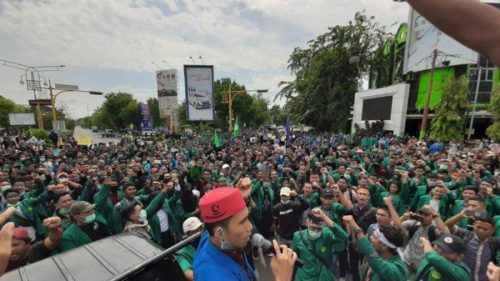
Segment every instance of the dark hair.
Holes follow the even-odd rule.
[[[397,247],[402,247],[403,245],[403,235],[402,230],[393,226],[386,226],[380,225],[379,228],[380,232],[386,237],[386,239]],[[396,255],[398,254],[396,250],[397,249],[389,249],[391,253],[391,254]]]
[[[482,215],[480,216],[474,216],[474,222],[479,221],[486,223],[487,223],[493,226],[494,229],[495,227],[495,223],[492,218]]]
[[[471,190],[475,192],[476,194],[480,192],[479,191],[478,187],[471,185],[467,185],[469,186],[465,186],[463,190],[465,191],[466,190]]]
[[[214,236],[215,235],[214,231],[216,227],[218,227],[227,228],[229,224],[229,220],[230,218],[227,219],[219,222],[211,223],[209,223],[205,224],[205,228],[208,232],[210,236]]]
[[[60,198],[66,195],[72,195],[68,192],[62,192],[64,193],[56,194],[55,195],[54,202],[58,202]]]
[[[494,187],[492,188],[496,188],[496,186],[497,182],[493,179],[484,179],[482,180],[481,181],[481,182],[485,182],[490,184]]]
[[[131,186],[134,186],[135,188],[135,184],[131,182],[128,182],[124,184],[124,189],[123,187],[124,190]]]
[[[385,205],[381,205],[383,206],[378,207],[378,209],[382,209],[383,210],[388,214],[389,214],[390,217],[391,215],[389,208]]]
[[[133,202],[133,203],[128,204],[124,206],[120,209],[120,214],[122,221],[126,222],[127,221],[128,221],[135,208],[135,207],[137,204],[137,202]]]
[[[469,201],[473,200],[474,201],[480,202],[480,203],[484,204],[486,203],[485,198],[484,198],[481,196],[477,196],[470,198]]]

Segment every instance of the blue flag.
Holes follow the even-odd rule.
[[[285,121],[285,131],[287,140],[289,143],[292,134],[291,133],[290,125],[288,117],[287,117]]]

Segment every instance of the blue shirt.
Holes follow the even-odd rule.
[[[202,236],[195,255],[193,265],[194,280],[215,281],[229,280],[250,281],[249,277],[243,268],[234,260],[228,255],[224,253],[219,249],[214,246],[210,240],[210,236],[206,230]],[[255,273],[245,257],[246,266],[252,276],[252,280],[257,280]]]

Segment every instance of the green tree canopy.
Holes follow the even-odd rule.
[[[466,77],[462,77],[454,80],[443,86],[443,96],[440,102],[435,109],[435,115],[431,123],[431,130],[430,139],[446,142],[453,140],[459,141],[463,139],[464,116],[469,107],[468,94],[469,96],[468,80]]]
[[[493,140],[497,142],[500,142],[500,87],[497,87],[492,93],[491,99],[490,102],[489,111],[493,116],[495,123],[488,127],[486,132],[488,137]]]
[[[296,47],[290,56],[288,63],[288,67],[296,77],[294,81],[285,81],[279,84],[283,87],[279,93],[277,98],[286,98],[288,102],[286,107],[294,121],[306,124],[323,131],[346,132],[350,130],[349,118],[354,100],[354,95],[357,91],[360,79],[363,73],[368,73],[371,67],[380,62],[380,52],[377,52],[387,36],[385,29],[374,22],[374,17],[367,17],[364,12],[358,12],[349,24],[343,26],[339,25],[329,28],[329,31],[308,42],[308,48],[303,49]]]

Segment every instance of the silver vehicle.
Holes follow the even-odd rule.
[[[189,88],[188,96],[189,98],[189,103],[190,105],[198,110],[205,109],[210,109],[212,106],[212,101],[210,97],[210,93],[208,91],[204,90],[198,90],[194,88]]]

